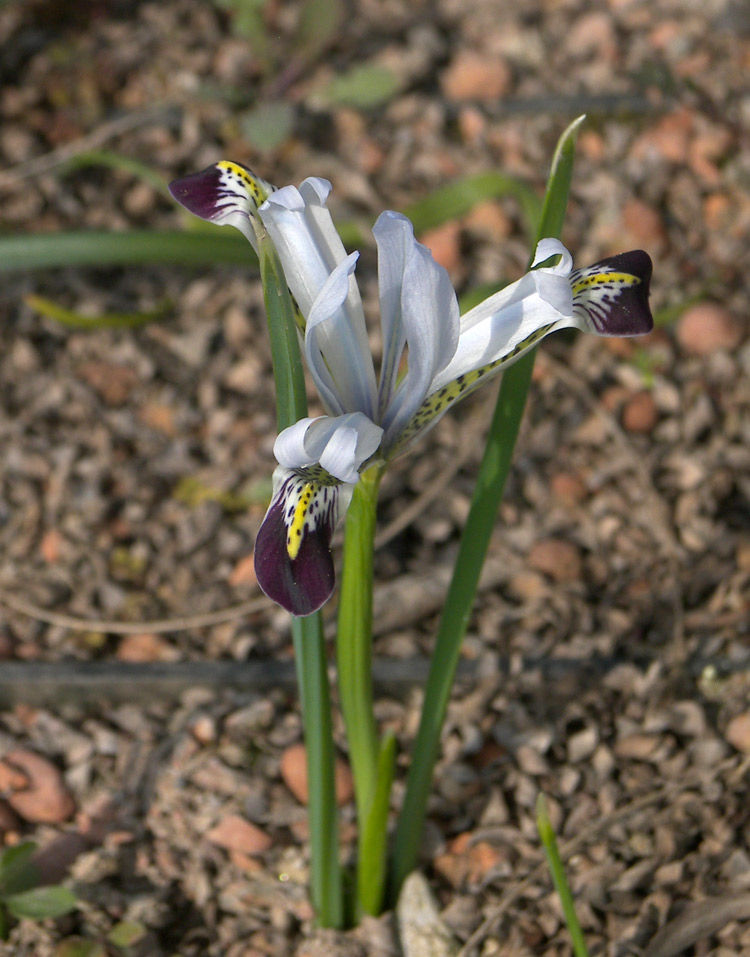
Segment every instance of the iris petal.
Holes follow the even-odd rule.
[[[321,483],[314,471],[279,469],[274,474],[275,494],[256,538],[254,560],[258,583],[266,595],[296,616],[306,616],[316,611],[331,597],[335,584],[335,573],[330,543],[341,505],[341,486]]]
[[[649,288],[652,271],[652,263],[648,254],[641,250],[634,250],[607,258],[587,268],[574,271],[570,277],[573,294],[573,311],[576,326],[586,331],[605,336],[634,336],[650,332],[653,328],[653,321],[648,303]]]
[[[197,173],[175,180],[169,184],[169,190],[174,199],[196,216],[219,225],[232,225],[243,233],[257,252],[259,247],[255,228],[262,228],[257,210],[276,188],[263,180],[246,167],[230,161],[221,161]]]

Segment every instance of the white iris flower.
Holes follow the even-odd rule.
[[[448,408],[555,330],[572,327],[599,335],[630,336],[650,332],[653,324],[647,300],[652,262],[643,250],[619,254],[582,270],[573,270],[571,254],[556,239],[544,239],[538,244],[532,270],[462,316],[448,273],[415,238],[410,220],[394,211],[383,212],[372,229],[377,246],[383,357],[376,376],[359,292],[354,275],[358,253],[347,254],[325,204],[332,186],[319,177],[277,190],[238,164],[223,162],[170,185],[173,197],[205,220],[237,226],[257,249],[258,237],[266,230],[279,255],[290,290],[298,306],[306,360],[327,415],[303,419],[281,433],[276,440],[273,498],[255,544],[257,582],[270,597],[296,615],[311,614],[329,598],[335,583],[330,541],[337,520],[345,511],[362,468],[388,461],[420,437]]]

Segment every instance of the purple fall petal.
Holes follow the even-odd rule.
[[[573,311],[584,327],[597,334],[605,336],[632,336],[645,334],[653,330],[653,320],[648,302],[650,281],[652,273],[652,261],[644,250],[635,250],[606,258],[585,269],[574,271],[569,278],[574,292]]]
[[[256,539],[254,559],[257,581],[266,595],[291,613],[299,617],[310,615],[319,609],[330,597],[334,589],[335,575],[330,545],[334,525],[333,514],[324,516],[312,529],[305,531],[296,558],[291,560],[287,547],[288,528],[284,520],[284,512],[288,502],[283,493],[276,496],[264,519]]]

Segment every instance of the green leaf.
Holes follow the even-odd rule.
[[[11,847],[5,850],[0,858],[0,898],[5,898],[9,895],[20,893],[34,887],[39,879],[38,870],[32,862],[32,858],[37,849],[36,843],[29,841]]]
[[[291,104],[283,101],[277,101],[269,103],[265,103],[251,109],[242,114],[239,119],[240,128],[244,138],[257,150],[270,152],[280,147],[289,137],[292,133],[295,121],[295,110]]]
[[[313,62],[335,38],[343,20],[344,12],[343,0],[303,0],[295,45],[299,56],[307,63]]]
[[[173,303],[168,300],[162,300],[155,309],[141,313],[117,314],[113,313],[92,317],[86,316],[60,306],[52,301],[33,294],[25,296],[26,304],[45,317],[52,319],[70,328],[82,330],[97,330],[105,328],[135,328],[156,321],[164,319],[173,309]]]
[[[346,105],[361,109],[369,109],[386,103],[398,93],[401,83],[396,74],[386,67],[375,64],[365,64],[354,67],[347,72],[336,76],[319,92],[325,103],[336,105]]]
[[[4,902],[13,916],[35,920],[58,917],[73,910],[77,905],[76,898],[69,889],[59,885],[40,887],[5,897]]]
[[[405,210],[405,215],[412,220],[417,234],[436,227],[447,221],[466,215],[478,202],[510,196],[519,202],[531,236],[537,231],[542,209],[542,202],[529,186],[516,178],[494,171],[488,171],[459,179],[437,190]]]
[[[133,921],[121,921],[108,933],[107,940],[114,946],[125,949],[136,944],[144,938],[148,932],[146,928],[140,923]]]
[[[439,750],[441,731],[456,672],[462,642],[469,620],[482,568],[510,467],[533,370],[535,350],[531,350],[504,373],[469,512],[462,534],[455,565],[445,602],[431,662],[403,807],[398,822],[394,844],[390,891],[396,898],[404,880],[416,865],[435,763]],[[582,120],[581,116],[563,132],[554,155],[536,238],[560,236],[573,167],[575,137]]]
[[[165,178],[149,166],[131,157],[107,149],[100,149],[83,152],[64,162],[61,168],[62,176],[78,170],[93,167],[106,167],[128,173],[151,186],[158,192],[166,197],[171,199]]]
[[[565,872],[558,848],[555,833],[548,815],[544,794],[539,794],[536,806],[537,828],[546,854],[555,888],[560,898],[566,923],[571,939],[574,954],[578,957],[588,957],[588,952],[581,926],[576,913],[572,894],[566,878]]]
[[[85,939],[80,937],[70,937],[62,941],[57,947],[54,952],[54,957],[107,957],[106,950],[99,942]]]
[[[142,230],[126,232],[86,231],[6,237],[0,237],[0,272],[59,267],[149,265],[167,263],[189,266],[212,264],[235,264],[253,268],[256,258],[252,248],[245,238],[233,230],[213,226],[208,230],[183,232]]]

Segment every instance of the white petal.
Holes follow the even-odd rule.
[[[353,411],[360,411],[374,419],[376,398],[374,367],[368,343],[362,341],[345,307],[348,291],[354,281],[352,277],[359,253],[352,253],[335,268],[320,291],[309,312],[305,335],[305,349],[307,361],[319,392],[329,412],[339,415]]]
[[[376,386],[360,295],[348,260],[346,251],[337,232],[325,203],[330,191],[330,183],[320,178],[308,178],[298,188],[286,187],[273,193],[260,209],[260,214],[279,255],[286,279],[304,317],[309,320],[314,305],[337,267],[344,268],[348,280],[343,289],[344,295],[336,314],[335,335],[344,338],[343,351],[350,359],[356,355],[356,374],[362,378],[356,389],[347,388],[337,397],[330,381],[321,392],[331,413],[359,410],[372,415]],[[321,331],[314,347],[321,350],[326,360],[330,362],[329,372],[334,382],[346,373],[342,366],[336,368],[335,343],[332,355],[328,355],[326,350],[334,335],[332,330]],[[321,299],[316,315],[318,322],[334,314],[325,317],[326,303]],[[324,377],[318,360],[316,364],[322,382]],[[334,285],[338,296],[342,291],[340,286]]]
[[[383,352],[379,388],[379,406],[382,413],[390,400],[396,387],[399,365],[406,342],[406,331],[402,320],[401,297],[405,265],[414,242],[413,227],[408,218],[387,210],[379,216],[372,230],[378,247],[378,268],[379,294]]]
[[[382,420],[387,433],[387,442],[391,441],[408,422],[425,397],[436,373],[450,362],[456,348],[459,332],[459,311],[456,296],[446,270],[435,261],[427,248],[413,239],[412,235],[406,234],[406,245],[400,292],[400,323],[403,330],[393,334],[404,337],[408,350],[408,366],[406,374],[391,398]]]
[[[573,263],[572,256],[566,248],[559,240],[550,237],[541,239],[537,245],[534,258],[532,264],[532,268],[536,267],[541,263],[554,256],[560,256],[561,260],[556,266],[550,267],[546,267],[547,270],[562,275],[567,276],[571,273]]]
[[[361,413],[351,413],[343,416],[331,417],[305,418],[283,431],[277,438],[274,447],[274,453],[280,465],[287,469],[299,469],[318,464],[340,482],[355,483],[358,479],[358,472],[365,461],[370,458],[380,445],[383,430]]]
[[[487,299],[461,318],[459,343],[451,363],[436,376],[430,387],[430,392],[436,391],[460,376],[513,353],[520,345],[526,342],[539,330],[548,327],[547,331],[574,324],[572,289],[568,278],[572,261],[570,254],[558,240],[544,239],[538,244],[535,262],[541,262],[555,255],[563,257],[558,265],[533,269],[518,280]]]

